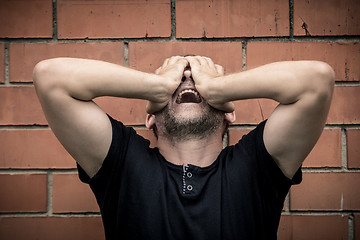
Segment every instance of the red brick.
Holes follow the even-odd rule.
[[[235,145],[242,137],[243,136],[247,134],[252,130],[250,129],[236,129],[230,128],[229,131],[229,145]]]
[[[312,151],[304,162],[303,167],[341,167],[341,129],[325,129],[318,142]],[[231,145],[235,144],[240,140],[242,136],[248,133],[252,129],[229,129],[229,144]]]
[[[360,103],[360,86],[337,86],[334,90],[333,98],[327,122],[333,124],[360,124],[360,108],[356,103]]]
[[[46,240],[50,239],[55,240],[73,239],[84,240],[94,240],[105,239],[103,225],[100,217],[96,216],[86,217],[4,217],[0,218],[0,239],[7,239],[18,240],[29,239]]]
[[[35,91],[34,87],[30,86],[23,86],[21,87],[0,87],[0,125],[28,125],[37,124],[46,125],[47,122],[43,113]]]
[[[209,38],[218,37],[241,37],[264,36],[289,36],[289,3],[285,0],[277,0],[263,1],[259,0],[251,1],[241,0],[219,1],[198,1],[176,1],[176,36],[179,38],[198,38],[205,37]]]
[[[5,45],[1,43],[0,44],[0,83],[4,83],[5,81],[5,67],[4,69],[5,61]]]
[[[245,100],[233,102],[235,103],[236,122],[235,120],[234,124],[257,124],[266,119],[270,116],[272,112],[278,104],[278,103],[272,100],[266,99],[252,99],[248,100]]]
[[[102,97],[94,100],[103,110],[114,118],[122,122],[127,125],[136,125],[145,124],[146,114],[147,114],[145,110],[146,106],[146,101],[142,100],[134,99],[129,99],[110,97]]]
[[[87,184],[82,183],[79,179],[77,174],[53,174],[53,195],[52,193],[53,200],[52,205],[54,213],[77,212],[99,212],[99,208],[96,202],[95,197],[90,188]]]
[[[24,1],[2,0],[0,3],[0,20],[1,24],[0,29],[0,37],[5,38],[48,38],[52,37],[53,32],[52,27],[52,0],[30,0]]]
[[[355,216],[354,214],[354,240],[360,240],[360,215],[356,214]]]
[[[360,188],[360,173],[355,173],[350,172],[346,173],[303,173],[303,182],[299,185],[293,186],[290,191],[290,209],[293,210],[360,210],[360,192],[356,190]]]
[[[33,69],[36,64],[42,60],[57,57],[66,57],[87,58],[101,60],[123,65],[123,59],[124,47],[122,42],[118,43],[110,42],[100,42],[96,43],[11,43],[9,48],[10,60],[10,82],[31,82]]]
[[[323,132],[314,148],[304,162],[302,167],[341,167],[341,129],[325,129]]]
[[[336,75],[336,80],[343,81],[360,81],[360,70],[358,66],[360,65],[360,44],[357,42],[338,42],[334,43],[326,42],[250,42],[247,46],[247,68],[250,69],[269,63],[279,61],[304,60],[317,60],[326,62],[334,68]]]
[[[47,175],[45,174],[0,174],[0,196],[1,194],[0,203],[0,212],[46,212],[47,208]]]
[[[34,87],[30,86],[24,86],[20,87],[0,87],[0,125],[33,125],[31,124],[47,125],[47,122],[41,108],[41,106],[36,95]],[[96,98],[95,100],[105,111],[115,118],[120,120],[125,124],[129,124],[133,125],[138,124],[144,124],[146,115],[145,108],[146,102],[142,100],[127,99],[108,97]]]
[[[139,1],[125,0],[99,1],[59,0],[57,5],[58,13],[58,38],[122,38],[127,37],[131,38],[150,37],[169,37],[171,34],[171,27],[170,0],[160,0],[156,1],[138,0]]]
[[[360,31],[360,5],[358,0],[346,0],[340,1],[336,0],[320,1],[315,1],[302,0],[298,1],[294,1],[294,35],[302,36],[307,35],[315,36],[316,35],[359,35]],[[307,29],[308,33],[304,30]]]
[[[165,42],[131,42],[129,45],[129,66],[142,71],[153,72],[162,65],[165,59],[175,55],[183,55],[192,54],[210,57],[217,64],[222,65],[227,73],[235,72],[242,69],[242,44],[238,42]]]
[[[283,215],[281,218],[278,230],[278,240],[285,240],[291,239],[295,240],[306,239],[310,240],[314,239],[324,239],[329,240],[348,239],[348,215],[327,215],[323,216],[299,215]]]
[[[50,129],[40,129],[26,130],[14,129],[10,130],[2,129],[0,132],[0,145],[2,148],[0,162],[0,168],[72,168],[76,167],[75,162],[58,141]]]
[[[347,143],[347,152],[348,168],[360,168],[360,148],[359,150],[360,142],[360,129],[348,129],[346,133]]]
[[[136,129],[137,134],[138,134],[146,139],[150,141],[150,147],[153,148],[157,146],[157,139],[152,130],[144,129]]]

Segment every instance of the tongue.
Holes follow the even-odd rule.
[[[195,94],[191,93],[184,93],[181,98],[180,103],[200,103],[199,99]]]

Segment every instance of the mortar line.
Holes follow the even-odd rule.
[[[124,62],[124,66],[130,67],[129,66],[129,44],[126,40],[124,43],[124,50],[123,54]]]
[[[176,38],[176,35],[173,39],[170,35],[170,37],[151,37],[141,38],[135,37],[123,38],[81,38],[65,39],[41,38],[0,38],[0,42],[4,43],[9,41],[17,43],[52,43],[56,42],[61,43],[74,43],[78,42],[82,43],[87,42],[118,42],[123,41],[146,42],[165,42],[169,41],[186,42],[240,42],[244,41],[251,42],[260,42],[262,41],[279,42],[293,41],[298,42],[330,42],[334,43],[339,42],[360,42],[360,35],[355,35],[349,36],[345,35],[343,36],[294,36],[292,39],[288,36],[278,36],[276,37],[272,36],[248,37],[244,36],[238,37],[226,37],[218,38],[220,37],[206,38]],[[176,31],[176,27],[174,25],[174,31]]]
[[[9,58],[9,42],[5,42],[4,45],[4,76],[4,85],[6,86],[10,84],[10,78],[9,67],[10,69],[9,63],[10,59]]]
[[[171,10],[170,8],[171,18],[171,23],[170,21],[171,25],[171,40],[175,40],[176,38],[176,4],[175,0],[171,0],[170,6]]]
[[[295,216],[341,216],[346,215],[351,216],[351,215],[360,213],[360,211],[358,210],[332,210],[334,211],[328,210],[307,210],[309,211],[303,210],[290,210],[290,212],[286,212],[284,211],[282,212],[282,216],[292,215]]]
[[[354,218],[353,214],[350,214],[348,218],[348,239],[350,240],[354,240]]]
[[[0,213],[0,218],[20,217],[99,217],[101,216],[100,212],[83,212],[75,213],[71,212],[67,213],[54,213],[50,216],[43,212],[34,213],[28,212],[16,212],[12,213]]]
[[[52,0],[52,15],[53,13],[52,24],[53,34],[52,39],[56,41],[58,39],[58,35],[57,20],[57,0]]]
[[[49,172],[54,173],[63,173],[72,174],[77,173],[77,169],[76,168],[62,169],[47,168],[41,169],[32,168],[30,169],[11,168],[9,169],[0,169],[0,174],[48,174]]]
[[[346,170],[347,168],[348,170],[347,161],[347,146],[346,133],[346,129],[342,128],[341,131],[341,158],[342,168]]]
[[[49,171],[47,177],[48,175],[47,182],[47,191],[48,189],[47,196],[47,214],[48,216],[52,216],[53,214],[52,208],[53,206],[52,196],[53,190],[53,176],[51,171]]]
[[[285,202],[285,211],[286,213],[290,213],[290,203],[291,205],[290,198],[290,191],[289,191],[286,196],[285,200],[284,204]]]
[[[291,39],[294,38],[294,0],[289,0],[289,35]]]
[[[242,42],[242,69],[243,71],[246,70],[247,60],[247,41],[243,41],[245,42]]]

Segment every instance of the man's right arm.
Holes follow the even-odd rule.
[[[110,121],[106,115],[91,99],[101,96],[108,96],[143,99],[148,100],[160,108],[166,105],[169,98],[179,84],[181,79],[168,79],[163,76],[141,72],[121,66],[101,61],[81,59],[63,58],[57,58],[40,62],[35,66],[33,77],[37,93],[44,112],[50,126],[56,136],[65,148],[80,165],[90,177],[94,176],[100,168],[110,146],[112,138],[112,129]],[[186,64],[186,60],[181,60],[181,64],[176,64],[174,70],[182,73]]]

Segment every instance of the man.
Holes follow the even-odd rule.
[[[282,62],[269,64],[250,70],[224,76],[222,67],[213,63],[209,58],[197,56],[176,56],[165,60],[164,64],[153,75],[101,61],[63,58],[47,60],[39,63],[34,70],[34,81],[39,98],[50,126],[59,140],[77,162],[81,180],[90,184],[100,207],[107,239],[276,239],[277,229],[285,197],[291,185],[301,182],[301,164],[315,144],[323,129],[327,116],[332,96],[334,77],[333,69],[325,63],[314,61]],[[149,148],[149,142],[136,134],[134,130],[106,115],[92,100],[100,96],[110,96],[148,100],[146,126],[154,131],[158,138],[158,147],[154,149]],[[270,117],[236,144],[223,149],[222,139],[227,125],[235,120],[233,101],[253,98],[268,98],[280,102]]]

